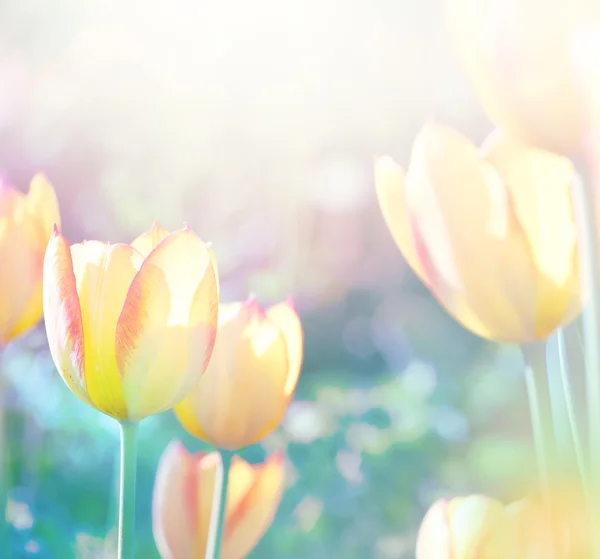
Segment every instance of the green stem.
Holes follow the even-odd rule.
[[[571,442],[583,486],[587,491],[589,488],[587,468],[585,462],[585,457],[582,446],[582,441],[573,399],[570,378],[570,371],[567,354],[564,329],[560,328],[557,332],[557,341],[560,371],[560,387],[562,391],[567,416]]]
[[[220,451],[222,463],[220,484],[215,483],[210,524],[205,559],[220,559],[220,554],[225,522],[225,513],[227,490],[229,475],[233,453],[225,450]]]
[[[554,440],[552,425],[552,412],[547,372],[545,346],[542,341],[521,346],[526,363],[525,376],[529,403],[536,456],[542,493],[545,499],[549,498],[552,465],[555,457]]]
[[[587,404],[588,434],[590,462],[589,469],[593,494],[591,500],[594,504],[595,510],[592,517],[597,528],[596,517],[598,518],[600,497],[600,304],[599,290],[600,286],[597,228],[595,219],[596,199],[593,190],[593,181],[585,179],[585,175],[581,179],[573,180],[572,189],[573,205],[578,231],[579,265],[583,296],[588,303],[582,314]],[[597,539],[593,557],[600,558],[600,542]],[[599,532],[594,528],[594,535]]]
[[[136,469],[137,455],[137,423],[121,421],[121,460],[120,483],[119,525],[118,538],[118,559],[133,559],[135,542],[134,536],[135,524]]]

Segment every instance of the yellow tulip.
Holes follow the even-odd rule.
[[[592,556],[591,550],[593,542],[590,518],[580,489],[574,492],[574,485],[552,486],[549,493],[551,512],[548,507],[542,504],[539,498],[528,498],[510,504],[506,510],[516,523],[520,540],[526,559],[587,559]]]
[[[214,344],[218,312],[218,279],[210,250],[189,227],[169,234],[156,224],[152,230],[142,235],[130,245],[90,241],[70,246],[56,229],[48,245],[44,262],[44,307],[46,328],[51,353],[57,369],[68,386],[82,401],[116,419],[136,421],[171,408],[190,391],[206,368]]]
[[[517,524],[501,503],[488,497],[477,495],[449,500],[440,500],[433,504],[423,519],[417,538],[416,559],[526,559],[522,552]]]
[[[158,467],[153,496],[153,529],[157,547],[163,559],[204,559],[208,536],[217,466],[222,462],[219,453],[191,455],[180,442],[174,441],[165,450]],[[274,519],[283,491],[284,478],[283,455],[273,454],[263,464],[251,465],[237,456],[233,458],[228,480],[223,541],[221,549],[221,559],[242,559],[254,548]]]
[[[193,392],[174,408],[180,422],[189,432],[219,448],[234,450],[257,442],[277,427],[281,420],[293,395],[301,368],[303,334],[299,318],[290,303],[281,303],[263,311],[254,299],[250,298],[247,302],[222,305],[219,312],[219,324],[213,356],[205,374],[199,381]]]
[[[568,191],[575,172],[567,158],[522,145],[501,131],[494,132],[478,150],[462,135],[450,128],[428,123],[416,138],[407,174],[388,156],[377,160],[375,168],[376,188],[385,220],[397,244],[410,266],[452,316],[468,329],[486,339],[520,343],[547,337],[554,329],[574,318],[581,308],[575,225]]]
[[[42,293],[42,274],[44,254],[54,223],[60,224],[59,208],[55,193],[51,185],[43,175],[36,175],[31,182],[29,193],[25,195],[7,184],[0,183],[0,346],[4,345],[38,323],[43,316]]]
[[[586,83],[582,80],[573,58],[574,38],[581,27],[600,29],[600,3],[595,0],[445,0],[449,29],[457,48],[458,54],[476,94],[492,121],[524,140],[540,147],[567,155],[579,155],[587,136],[592,116],[584,100]]]

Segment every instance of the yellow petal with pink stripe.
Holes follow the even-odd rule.
[[[92,405],[87,393],[84,370],[84,337],[82,315],[76,288],[76,282],[69,244],[56,230],[50,240],[45,254],[43,282],[43,297],[45,324],[51,355],[59,373],[69,388],[85,403]]]
[[[212,351],[217,325],[218,303],[218,282],[207,246],[189,229],[165,235],[154,226],[153,230],[139,237],[134,244],[148,253],[146,257],[133,246],[122,244],[111,245],[95,241],[70,246],[57,232],[48,246],[44,267],[46,282],[44,293],[47,332],[54,361],[69,387],[88,404],[117,419],[135,421],[170,408],[190,391],[206,367]]]
[[[121,244],[110,245],[95,241],[72,245],[71,251],[78,295],[81,307],[85,345],[85,375],[88,394],[95,407],[107,414],[117,418],[129,417],[128,410],[121,386],[121,373],[117,365],[117,357],[115,344],[117,325],[129,288],[143,260],[142,255],[129,245]]]
[[[152,250],[142,265],[129,290],[117,328],[116,347],[118,366],[123,378],[123,388],[128,405],[128,415],[132,420],[169,409],[186,395],[195,385],[206,368],[211,354],[216,332],[215,326],[218,314],[217,281],[206,246],[192,230],[185,229],[173,233],[165,238]]]
[[[174,441],[168,446],[160,460],[154,487],[153,500],[153,531],[158,550],[163,559],[182,559],[204,557],[206,552],[216,475],[221,463],[219,453],[191,455],[179,441]],[[272,454],[264,463],[252,465],[237,456],[233,458],[229,474],[224,531],[221,552],[222,559],[243,559],[255,546],[273,521],[280,502],[284,486],[284,467],[282,454]]]
[[[299,319],[290,305],[286,303],[275,306],[265,313],[254,299],[250,298],[247,302],[221,305],[218,332],[213,354],[206,373],[187,397],[174,408],[180,422],[190,433],[218,447],[233,450],[255,443],[275,429],[282,419],[297,382],[302,360],[302,331]]]

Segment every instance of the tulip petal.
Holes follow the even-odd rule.
[[[194,390],[175,410],[181,424],[193,434],[219,447],[232,450],[255,443],[275,428],[279,423],[285,411],[285,388],[289,369],[286,342],[278,325],[259,312],[255,303],[248,302],[240,305],[227,306],[219,319],[219,329],[212,357],[206,373],[200,379]]]
[[[417,254],[405,198],[405,176],[401,167],[393,161],[392,157],[387,156],[376,159],[375,164],[375,185],[381,210],[388,228],[395,242],[407,262],[419,279],[425,281],[426,277]]]
[[[271,307],[266,311],[266,317],[279,326],[286,343],[287,349],[289,368],[286,384],[284,390],[285,396],[289,398],[294,392],[301,371],[303,355],[303,332],[301,323],[299,318],[291,303],[285,302]]]
[[[195,531],[199,528],[196,519],[198,515],[196,499],[196,459],[190,455],[181,442],[173,440],[163,452],[158,465],[154,487],[152,506],[152,520],[154,537],[157,548],[163,559],[176,559],[194,557]]]
[[[46,177],[42,174],[36,174],[31,181],[29,192],[25,198],[26,211],[30,219],[34,220],[39,232],[39,250],[45,250],[47,242],[51,235],[54,225],[60,229],[61,222],[60,217],[59,206],[55,191]]]
[[[481,150],[485,160],[490,162],[500,174],[509,191],[513,209],[530,247],[531,256],[540,275],[536,290],[538,326],[540,333],[553,331],[556,325],[564,321],[567,313],[573,318],[580,310],[579,304],[571,304],[579,301],[579,280],[577,250],[577,234],[571,204],[570,187],[576,176],[573,166],[569,160],[554,154],[523,145],[503,132],[497,130],[484,143]]]
[[[139,252],[146,258],[157,245],[169,235],[169,231],[161,227],[158,221],[155,221],[151,229],[137,237],[130,245]]]
[[[245,466],[254,470],[253,475],[241,476],[241,471],[236,471],[236,466],[232,464],[231,481],[228,490],[226,520],[222,554],[229,559],[243,559],[256,546],[275,518],[284,489],[284,472],[283,455],[275,454],[270,457],[262,464],[251,466],[245,462]],[[240,459],[237,469],[241,470],[242,466]],[[249,480],[253,481],[250,487],[246,486]]]
[[[92,405],[87,393],[84,370],[85,358],[85,351],[83,323],[69,243],[56,231],[50,239],[45,255],[43,273],[43,300],[45,324],[50,351],[59,373],[72,392],[87,404]]]
[[[91,241],[71,246],[71,251],[81,309],[85,342],[85,375],[88,394],[95,407],[101,411],[118,419],[129,418],[126,401],[123,395],[121,374],[117,365],[117,357],[115,340],[118,320],[131,284],[143,260],[142,256],[129,245],[121,244],[110,245],[95,241]]]
[[[421,524],[418,534],[416,546],[416,559],[453,559],[454,556],[451,535],[448,524],[448,502],[442,499],[433,504],[427,512]]]
[[[499,174],[491,165],[482,162],[476,149],[461,134],[449,128],[429,123],[419,135],[415,143],[406,182],[408,203],[416,236],[422,244],[435,272],[431,279],[433,292],[459,322],[476,333],[488,338],[506,341],[522,341],[535,338],[537,317],[533,293],[536,288],[537,274],[528,244],[512,211],[510,198]]]
[[[131,419],[140,418],[170,409],[192,389],[206,368],[213,348],[218,314],[217,281],[206,246],[192,230],[184,229],[167,236],[145,259],[131,286],[118,323],[116,343],[119,369],[123,378],[123,387]]]

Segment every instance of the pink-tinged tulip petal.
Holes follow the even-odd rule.
[[[87,394],[84,369],[85,356],[83,323],[81,310],[78,297],[69,244],[56,230],[49,242],[44,261],[43,278],[43,299],[45,323],[51,355],[58,370],[68,387],[84,402],[91,405]]]
[[[245,492],[236,491],[236,464],[232,464],[231,486],[228,490],[228,504],[223,546],[223,557],[230,559],[243,559],[257,544],[274,520],[283,493],[284,481],[283,455],[275,454],[268,458],[265,463],[253,467],[253,477],[252,482]],[[239,460],[241,469],[243,461]]]
[[[158,221],[155,221],[151,230],[141,234],[130,245],[139,252],[146,258],[155,247],[169,235],[169,231],[161,227]]]
[[[129,288],[143,260],[143,256],[130,246],[123,244],[111,245],[93,241],[71,246],[71,251],[74,271],[81,310],[85,344],[85,373],[88,396],[96,408],[111,416],[120,419],[129,417],[127,405],[122,390],[122,375],[117,364],[117,354],[115,344],[118,320],[124,305]]]
[[[52,188],[47,181],[43,182],[39,176],[32,180],[29,194],[25,195],[16,189],[4,183],[0,183],[0,296],[0,344],[4,344],[20,335],[38,323],[42,317],[42,273],[44,254],[54,223],[61,224],[56,197]]]
[[[284,415],[289,399],[286,389],[290,372],[290,358],[287,340],[281,327],[267,316],[253,298],[243,303],[223,305],[220,312],[218,333],[212,357],[205,375],[201,377],[191,394],[175,407],[176,414],[183,426],[193,434],[220,448],[235,449],[255,443],[276,428]],[[291,355],[292,360],[299,358],[297,353]],[[294,329],[286,325],[286,331]],[[299,351],[295,345],[292,351]]]
[[[154,488],[152,512],[154,538],[161,557],[165,559],[194,558],[195,534],[199,527],[198,522],[198,512],[196,508],[196,471],[197,467],[195,458],[187,451],[181,442],[173,441],[168,446],[161,457],[158,465]]]
[[[575,175],[569,160],[524,145],[496,131],[479,150],[454,129],[428,122],[415,140],[407,173],[378,170],[379,175],[395,177],[395,188],[403,192],[402,197],[380,196],[381,205],[396,204],[387,210],[387,219],[400,219],[405,212],[405,224],[398,226],[403,233],[394,235],[408,262],[450,314],[466,328],[487,339],[510,342],[526,342],[547,337],[555,328],[572,320],[581,308],[578,274],[575,227],[570,202],[569,187]],[[378,165],[390,169],[391,163],[385,160]],[[379,185],[380,192],[387,192],[392,188]],[[390,179],[378,178],[384,186]],[[411,235],[406,235],[405,227],[410,227]],[[553,234],[545,223],[552,223]],[[412,258],[417,257],[418,265],[413,265]]]
[[[169,409],[186,395],[195,385],[206,368],[213,348],[218,314],[217,281],[206,246],[192,230],[184,229],[168,236],[156,246],[144,261],[130,288],[117,326],[116,349],[119,369],[123,379],[123,388],[128,405],[129,418],[136,419]]]
[[[172,442],[165,451],[159,463],[153,497],[153,529],[157,547],[162,559],[204,558],[206,551],[217,472],[221,467],[220,455],[216,453],[190,455],[180,442]],[[221,559],[243,559],[257,543],[273,521],[282,496],[284,483],[284,467],[282,454],[273,454],[263,464],[251,465],[238,457],[234,457],[229,474],[225,515],[225,522],[221,553]]]

